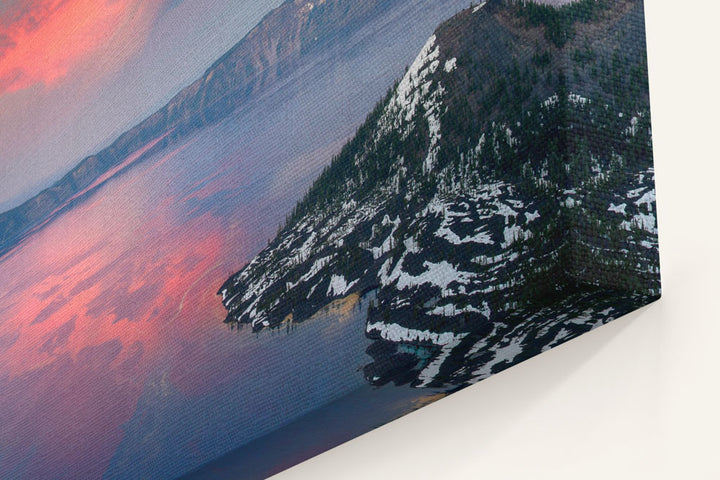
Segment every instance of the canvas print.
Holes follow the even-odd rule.
[[[264,478],[657,300],[661,293],[643,0],[332,0],[158,1],[12,0],[0,4],[0,309],[0,479]]]

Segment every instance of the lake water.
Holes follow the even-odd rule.
[[[455,1],[417,11],[417,2],[408,2],[379,23],[366,27],[341,51],[329,52],[225,122],[197,133],[149,157],[141,157],[0,259],[0,478],[172,478],[285,425],[291,426],[315,408],[349,395],[341,408],[329,406],[352,417],[352,402],[365,403],[368,392],[360,367],[372,360],[364,353],[368,341],[364,334],[364,303],[351,299],[290,330],[259,333],[230,331],[222,322],[226,313],[215,293],[221,284],[263,247],[301,195],[414,56],[439,21],[467,2]],[[371,421],[358,419],[302,451],[289,451],[281,459],[268,456],[259,472],[274,471],[404,413],[429,393],[389,388],[371,391],[378,400]],[[395,27],[407,33],[399,42]]]

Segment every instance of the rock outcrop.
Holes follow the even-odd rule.
[[[377,360],[365,369],[369,381],[379,384],[392,379],[422,385],[469,382],[577,335],[656,298],[660,293],[650,121],[642,1],[584,1],[560,8],[493,1],[470,7],[439,27],[400,82],[395,85],[294,210],[283,229],[264,251],[224,284],[219,292],[228,311],[226,322],[248,324],[257,329],[276,327],[290,319],[300,322],[334,300],[353,293],[372,294],[366,334],[377,341],[369,352]]]

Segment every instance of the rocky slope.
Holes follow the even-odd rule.
[[[476,380],[617,317],[657,297],[660,291],[643,9],[642,1],[582,1],[560,8],[490,1],[469,8],[438,28],[400,82],[395,85],[296,208],[271,244],[219,290],[231,323],[251,324],[254,329],[275,327],[284,322],[301,321],[335,299],[354,293],[371,293],[367,335],[377,340],[369,350],[375,361],[366,367],[367,379],[377,384],[392,380],[420,385],[461,384]]]
[[[394,0],[373,0],[358,2],[347,0],[320,0],[314,1],[289,0],[270,13],[242,40],[209,68],[202,77],[178,93],[167,105],[121,136],[109,147],[83,160],[71,171],[55,184],[21,205],[0,215],[0,255],[17,244],[20,240],[45,223],[127,164],[127,159],[148,156],[178,139],[197,129],[225,118],[256,95],[266,90],[300,65],[305,57],[343,39],[371,18],[378,16],[398,2]]]

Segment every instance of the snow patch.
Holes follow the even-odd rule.
[[[452,352],[461,342],[463,337],[456,337],[455,339],[442,347],[440,354],[429,364],[422,370],[418,376],[418,380],[420,381],[419,388],[427,387],[435,378],[440,372],[441,367]]]
[[[352,288],[358,281],[358,279],[348,284],[344,277],[345,276],[337,275],[333,274],[327,292],[327,296],[342,296]]]
[[[656,196],[655,189],[647,192],[638,200],[634,203],[639,207],[642,205],[646,205],[649,212],[653,212],[653,206],[656,201]]]
[[[540,215],[538,210],[537,210],[533,213],[525,212],[526,220],[527,223],[530,223],[540,218]]]
[[[397,343],[409,343],[422,342],[431,343],[438,346],[444,346],[461,340],[467,336],[467,333],[455,334],[451,332],[434,332],[427,330],[422,330],[412,329],[395,324],[389,324],[381,322],[368,324],[366,328],[367,333],[377,332],[384,340]]]
[[[286,289],[290,290],[294,288],[301,283],[305,282],[309,280],[319,273],[321,270],[327,266],[334,256],[335,255],[331,255],[316,260],[311,267],[309,271],[304,274],[297,282],[286,282]]]
[[[609,207],[608,211],[624,215],[626,214],[626,210],[627,204],[624,203],[617,206],[615,206],[612,202]]]
[[[476,13],[482,9],[487,3],[487,1],[482,1],[480,4],[474,7],[472,13]]]
[[[530,232],[525,233],[520,226],[516,225],[512,227],[505,227],[504,232],[504,241],[501,245],[503,249],[507,248],[514,243],[519,240],[523,240],[530,236]]]
[[[470,283],[471,279],[476,277],[476,274],[469,272],[458,271],[456,267],[446,261],[438,263],[434,263],[426,261],[422,264],[427,270],[418,276],[414,276],[402,271],[402,259],[395,268],[393,272],[388,278],[390,284],[396,280],[398,290],[403,290],[416,287],[421,285],[428,284],[435,286],[445,291],[447,290],[449,285],[455,282],[466,285]]]
[[[457,68],[457,59],[455,58],[451,58],[453,59],[450,59],[445,62],[444,69],[446,73],[450,73],[453,71]]]

